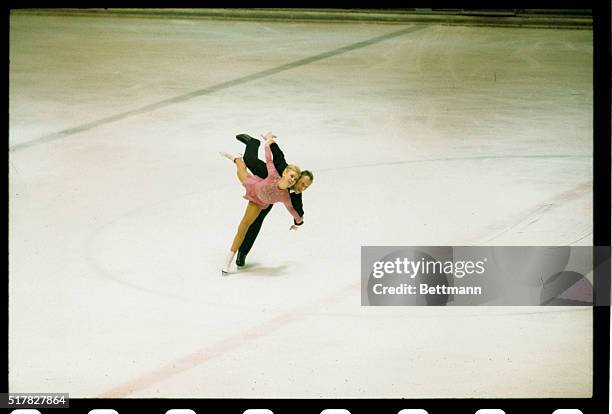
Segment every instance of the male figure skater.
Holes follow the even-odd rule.
[[[235,137],[240,141],[244,143],[246,147],[243,159],[248,169],[254,174],[262,178],[266,178],[268,174],[265,162],[258,158],[258,149],[261,141],[246,134],[240,134]],[[263,221],[272,208],[272,204],[269,207],[261,211],[255,221],[251,224],[241,245],[238,251],[236,262],[237,266],[241,267],[245,266],[245,260],[261,228]],[[313,175],[310,171],[304,170],[296,183],[290,191],[290,196],[293,207],[302,218],[304,214],[302,200],[302,193],[313,183]],[[284,171],[288,164],[285,160],[284,155],[276,143],[269,145],[272,152],[274,165],[280,175]],[[297,224],[294,218],[294,225],[289,228],[294,230],[304,223]]]

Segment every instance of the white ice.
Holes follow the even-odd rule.
[[[283,23],[51,16],[13,12],[10,19],[9,292],[9,380],[11,392],[68,392],[73,397],[213,397],[332,398],[589,397],[592,389],[592,308],[538,307],[362,307],[360,303],[360,246],[371,245],[592,245],[592,31],[415,25],[413,31],[279,71],[284,65],[404,29],[410,25]],[[273,130],[289,161],[315,172],[314,185],[304,193],[305,225],[296,232],[288,230],[293,221],[283,206],[274,206],[250,255],[247,268],[222,279],[220,269],[246,205],[233,165],[217,152],[243,150],[236,133],[256,135]]]

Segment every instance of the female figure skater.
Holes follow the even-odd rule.
[[[220,153],[236,164],[238,178],[246,189],[246,193],[243,197],[249,201],[244,215],[239,225],[238,230],[231,246],[230,252],[222,269],[222,275],[227,276],[234,257],[243,240],[250,225],[255,221],[261,210],[276,202],[282,202],[298,224],[302,223],[302,218],[293,207],[288,189],[294,185],[300,176],[301,172],[298,166],[289,164],[280,177],[273,163],[270,146],[274,141],[275,136],[269,131],[264,137],[265,141],[265,156],[268,175],[265,179],[248,173],[244,162],[241,157],[226,153]]]

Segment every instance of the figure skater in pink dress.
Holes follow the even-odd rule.
[[[280,177],[273,163],[270,146],[274,141],[275,136],[269,131],[264,137],[265,141],[265,156],[268,175],[265,179],[248,173],[245,162],[238,156],[227,153],[220,153],[236,164],[238,178],[246,189],[246,194],[242,197],[249,201],[244,215],[239,225],[238,230],[231,246],[230,252],[222,269],[222,275],[226,276],[229,272],[234,256],[241,245],[250,226],[258,216],[260,211],[277,202],[282,202],[298,224],[302,223],[302,218],[293,207],[288,190],[294,185],[300,176],[301,172],[299,167],[289,164]]]

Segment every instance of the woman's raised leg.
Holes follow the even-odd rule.
[[[240,156],[225,152],[221,152],[220,154],[227,158],[231,160],[236,164],[237,170],[237,176],[241,183],[248,177],[252,175],[247,171],[246,165],[244,161]]]
[[[236,165],[237,169],[237,176],[241,183],[248,177],[252,174],[248,173],[246,165],[243,159],[241,158],[236,158],[234,161]]]

